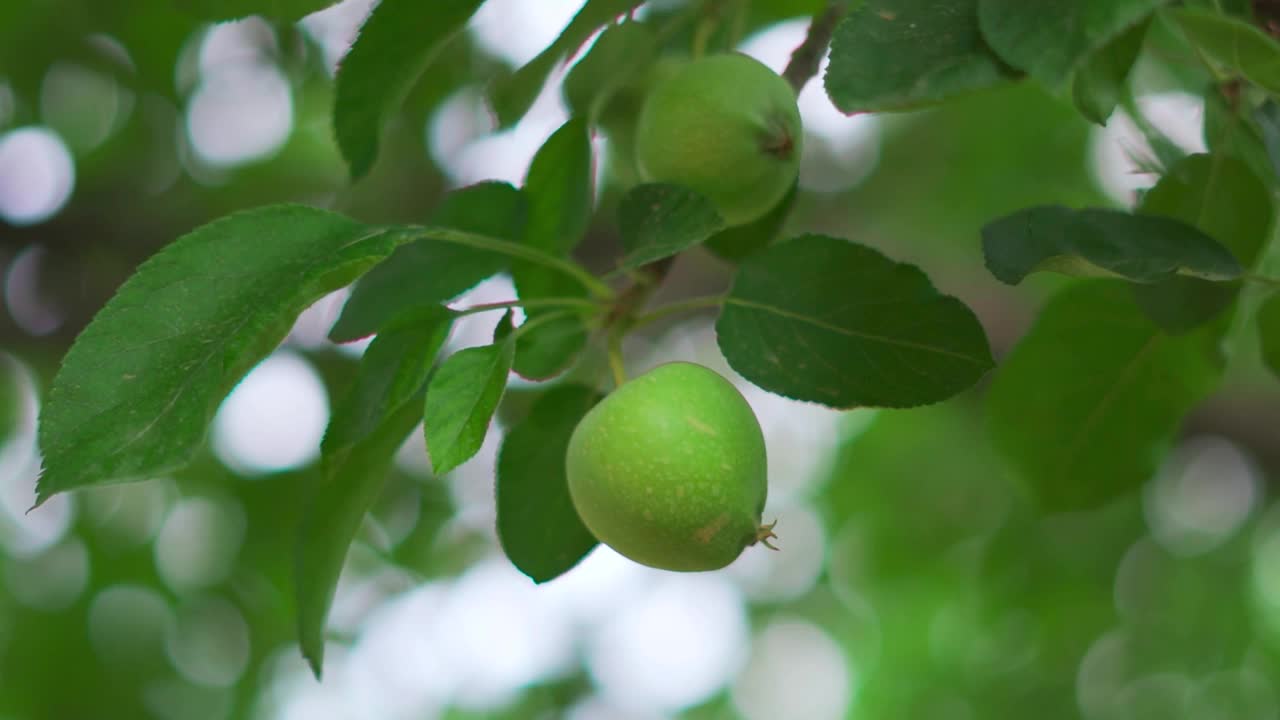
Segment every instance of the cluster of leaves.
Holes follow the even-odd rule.
[[[715,329],[723,356],[744,378],[773,393],[835,407],[911,407],[940,402],[972,386],[995,365],[982,327],[968,306],[935,290],[924,271],[844,239],[812,234],[777,239],[793,196],[751,226],[727,228],[708,201],[678,185],[637,184],[621,200],[616,217],[626,252],[609,275],[597,278],[571,258],[594,213],[592,130],[609,121],[611,104],[662,55],[661,31],[629,16],[640,0],[589,0],[557,40],[529,64],[491,84],[491,103],[503,127],[523,117],[553,68],[601,28],[608,27],[565,80],[572,117],[537,151],[522,187],[487,182],[450,193],[427,225],[372,226],[329,212],[290,204],[240,212],[196,229],[141,266],[74,344],[62,363],[39,426],[45,460],[38,501],[75,488],[154,477],[180,468],[193,458],[224,395],[284,338],[300,312],[326,294],[356,283],[330,338],[339,343],[373,336],[352,389],[337,403],[322,446],[323,479],[310,490],[296,557],[299,627],[303,650],[319,672],[325,620],[344,558],[366,512],[379,495],[392,455],[421,422],[435,473],[447,473],[477,453],[512,372],[539,381],[562,377],[601,341],[615,352],[622,335],[667,311],[642,312],[663,261],[705,243],[738,264],[730,292],[703,304],[722,308]],[[1255,317],[1268,359],[1280,369],[1280,294],[1253,308],[1243,291],[1264,256],[1272,225],[1274,170],[1251,149],[1280,149],[1280,113],[1266,94],[1280,89],[1280,46],[1242,16],[1153,0],[1073,0],[1048,6],[1016,0],[867,0],[846,14],[835,29],[825,87],[836,106],[847,113],[911,109],[1027,77],[1056,89],[1069,80],[1080,112],[1101,123],[1126,99],[1127,78],[1153,23],[1171,23],[1229,88],[1212,153],[1175,159],[1134,212],[1037,206],[994,221],[983,232],[982,245],[991,274],[1009,284],[1044,269],[1103,278],[1072,285],[1054,298],[994,375],[988,403],[995,441],[1052,510],[1095,506],[1149,478],[1185,414],[1214,389],[1224,372],[1223,341],[1233,326]],[[564,484],[563,451],[574,426],[601,394],[597,378],[574,376],[546,391],[507,436],[497,465],[498,531],[511,561],[537,582],[567,571],[596,544],[575,515]],[[366,21],[337,77],[333,127],[354,179],[373,166],[381,127],[446,41],[462,29],[483,0],[382,0]],[[474,312],[518,306],[527,316],[518,327],[507,313],[489,343],[439,357],[457,317]],[[214,3],[188,3],[221,19],[258,11],[289,20],[328,4],[323,1]],[[494,305],[458,309],[446,303],[490,275],[511,274],[519,297]]]

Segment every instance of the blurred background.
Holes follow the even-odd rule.
[[[303,491],[313,478],[332,388],[350,378],[363,346],[334,346],[324,338],[346,296],[337,292],[305,313],[284,345],[250,374],[220,408],[205,454],[174,477],[59,496],[29,515],[39,462],[34,423],[62,353],[137,264],[192,227],[234,210],[288,199],[335,209],[368,221],[422,221],[447,190],[490,178],[520,183],[532,153],[567,116],[556,73],[529,115],[513,129],[496,133],[482,95],[489,79],[529,60],[561,31],[583,0],[490,0],[418,84],[390,126],[372,176],[350,187],[329,124],[333,71],[372,2],[347,0],[289,27],[254,19],[209,26],[163,0],[0,0],[0,411],[17,421],[0,424],[0,720],[486,718],[823,720],[827,719],[1142,718],[1263,719],[1280,717],[1280,514],[1270,487],[1280,474],[1280,388],[1261,373],[1249,337],[1235,335],[1229,383],[1190,418],[1180,444],[1141,492],[1093,512],[1040,516],[985,438],[981,387],[946,404],[911,411],[838,413],[772,396],[740,382],[765,427],[770,458],[769,518],[777,517],[782,552],[751,549],[725,571],[688,575],[646,570],[601,547],[566,576],[537,588],[503,559],[494,538],[493,463],[504,426],[495,423],[480,455],[447,477],[432,477],[419,434],[398,455],[394,479],[354,545],[335,601],[324,683],[312,679],[294,643],[291,556]],[[1162,157],[1203,150],[1207,81],[1157,22],[1134,82],[1137,100],[1103,129],[1085,124],[1067,100],[1025,83],[908,115],[842,117],[813,81],[800,98],[807,132],[800,196],[785,234],[814,231],[855,239],[922,266],[940,288],[977,309],[998,355],[1008,351],[1060,280],[1035,279],[1014,292],[984,273],[977,230],[992,217],[1035,203],[1129,206]],[[817,0],[753,1],[740,48],[779,70],[802,37]],[[693,316],[629,340],[631,372],[680,357],[725,371],[708,316]],[[619,251],[610,208],[621,188],[599,136],[599,214],[579,257],[606,270]],[[698,251],[681,258],[658,301],[722,290],[733,267]],[[455,330],[452,348],[484,343],[497,317],[477,315]],[[470,292],[469,303],[513,298],[511,283],[499,276]],[[503,417],[513,417],[530,385],[516,381]],[[679,2],[653,2],[643,12],[678,10]]]

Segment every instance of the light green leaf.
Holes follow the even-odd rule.
[[[1058,86],[1091,55],[1131,28],[1147,20],[1153,12],[1171,0],[1050,0],[1042,2],[1027,2],[1023,0],[980,0],[978,13],[983,37],[993,50],[1008,64],[1027,72],[1049,86]]]
[[[507,268],[510,260],[504,255],[428,238],[424,238],[399,248],[384,262],[374,268],[358,281],[329,335],[336,342],[347,342],[371,335],[402,312],[416,308],[434,306],[452,299],[485,279]],[[522,192],[505,183],[487,182],[450,192],[432,215],[431,224],[518,243],[524,231],[527,208]]]
[[[1143,20],[1127,30],[1089,57],[1076,73],[1073,83],[1073,98],[1076,106],[1087,119],[1100,125],[1105,125],[1108,118],[1127,93],[1126,87],[1130,72],[1140,53],[1149,22]]]
[[[1265,364],[1273,374],[1280,378],[1280,294],[1273,294],[1260,305],[1256,315],[1256,321],[1259,334],[1262,357]]]
[[[1274,217],[1274,206],[1270,191],[1245,163],[1229,155],[1191,155],[1171,168],[1156,186],[1143,197],[1142,213],[1174,218],[1194,226],[1225,244],[1245,270],[1253,268],[1270,235]],[[1166,330],[1181,333],[1216,316],[1233,303],[1239,292],[1239,283],[1213,283],[1195,278],[1175,278],[1134,288],[1139,305]]]
[[[399,231],[372,230],[345,217],[303,206],[283,205],[234,214],[204,226],[183,237],[143,264],[77,339],[63,361],[41,418],[40,438],[46,461],[38,489],[39,503],[58,492],[88,485],[150,478],[183,467],[203,441],[207,427],[225,394],[285,337],[299,313],[322,296],[345,285],[390,254],[407,237]]]
[[[720,348],[732,367],[755,385],[784,396],[839,407],[870,406],[907,407],[939,402],[971,386],[993,365],[984,331],[971,310],[957,299],[939,294],[918,267],[895,262],[872,249],[830,237],[808,234],[771,247],[748,258],[740,265],[716,328]]]
[[[1124,283],[1097,281],[1074,286],[1052,298],[1029,332],[1003,361],[989,389],[988,406],[993,441],[1034,489],[1049,512],[1094,507],[1133,490],[1152,477],[1187,412],[1211,392],[1221,377],[1222,365],[1213,333],[1202,332],[1179,336],[1167,335],[1141,313]]]
[[[409,398],[371,431],[336,455],[325,454],[319,486],[310,490],[306,509],[295,552],[295,588],[298,617],[298,630],[301,649],[317,679],[321,675],[324,651],[324,631],[329,610],[348,550],[368,511],[383,490],[394,455],[421,419],[419,394]]]
[[[1243,270],[1228,250],[1211,237],[1192,226],[1171,218],[1132,214],[1106,209],[1074,210],[1059,206],[1042,206],[1022,210],[989,223],[982,229],[983,247],[987,267],[996,278],[1009,284],[1017,284],[1032,272],[1043,269],[1055,270],[1071,274],[1116,276],[1139,282],[1153,282],[1181,274],[1215,280],[1227,280],[1237,278]]]
[[[628,251],[620,264],[622,268],[631,269],[675,255],[706,240],[725,225],[711,201],[688,189],[672,184],[644,184],[635,187],[621,199],[618,211],[618,220],[623,246]]]
[[[435,474],[443,476],[474,455],[481,447],[490,422],[505,389],[513,361],[515,343],[506,340],[489,345],[469,348],[456,352],[442,364],[429,383],[424,413],[426,443]]]
[[[433,367],[437,355],[448,337],[455,314],[445,307],[433,306],[409,311],[381,331],[365,351],[355,384],[335,408],[322,444],[325,455],[332,456],[354,445],[372,432],[402,405],[422,389]]]
[[[1167,11],[1167,15],[1179,26],[1193,45],[1214,61],[1271,93],[1280,94],[1280,45],[1262,30],[1248,22],[1212,11],[1189,8],[1178,8]]]
[[[572,114],[587,117],[595,121],[613,96],[648,70],[658,51],[657,39],[649,26],[638,22],[625,22],[605,29],[588,52],[570,71],[564,80],[563,95]]]
[[[531,106],[545,83],[547,76],[558,61],[574,52],[601,26],[626,13],[639,4],[642,0],[588,0],[557,39],[532,60],[511,75],[495,81],[489,91],[490,102],[497,117],[500,128],[509,127],[521,119]]]
[[[398,107],[413,84],[426,69],[444,44],[462,29],[483,0],[437,0],[430,2],[415,0],[380,0],[364,23],[351,49],[339,66],[333,119],[336,138],[354,180],[363,177],[375,163],[384,116]]]
[[[293,22],[336,3],[338,0],[177,0],[176,4],[182,10],[203,19],[219,21],[236,19],[254,15],[259,15],[274,19]]]
[[[526,418],[508,432],[498,457],[496,494],[498,535],[505,553],[514,565],[537,583],[547,582],[569,570],[596,546],[597,542],[580,520],[570,497],[565,466],[565,456],[571,435],[581,419],[602,397],[594,389],[576,385],[564,385],[552,389],[535,402]]]
[[[845,113],[902,110],[937,103],[957,95],[999,85],[1014,77],[984,43],[978,27],[978,0],[868,0],[850,12],[838,26],[832,40],[830,61],[824,80],[826,90],[836,107]]]

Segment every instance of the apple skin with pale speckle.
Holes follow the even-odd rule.
[[[683,361],[662,365],[623,384],[586,414],[571,436],[565,462],[572,501],[586,527],[603,543],[640,564],[673,571],[706,571],[725,567],[762,536],[761,517],[767,494],[766,448],[759,423],[744,397],[726,378],[703,366]]]

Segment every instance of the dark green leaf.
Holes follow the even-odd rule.
[[[584,118],[572,118],[559,128],[541,147],[531,162],[524,188],[528,204],[528,219],[524,239],[526,244],[555,255],[566,255],[579,243],[588,226],[593,206],[592,157],[588,125]],[[512,265],[515,284],[522,299],[580,294],[581,290],[560,274],[547,268],[517,261]]]
[[[1192,226],[1171,218],[1132,214],[1106,209],[1074,210],[1059,206],[1042,206],[1022,210],[988,224],[982,231],[984,253],[987,267],[998,280],[1015,285],[1032,272],[1043,269],[1054,270],[1070,274],[1116,276],[1139,282],[1153,282],[1181,274],[1217,280],[1228,280],[1239,276],[1242,269],[1230,252],[1211,237]]]
[[[1092,55],[1076,73],[1073,83],[1073,98],[1076,106],[1087,119],[1100,125],[1105,125],[1109,116],[1125,96],[1129,74],[1141,50],[1149,21],[1141,21],[1112,40]]]
[[[528,222],[524,239],[528,245],[558,255],[567,254],[578,244],[589,223],[593,201],[592,155],[588,123],[582,118],[571,118],[549,137],[532,159],[523,188],[528,201]]]
[[[870,406],[906,407],[939,402],[972,385],[993,365],[985,334],[973,313],[960,300],[937,293],[925,275],[914,266],[894,262],[874,250],[834,238],[808,234],[774,246],[747,258],[739,269],[716,327],[719,346],[732,367],[754,384],[780,395],[837,407]]]
[[[1221,374],[1221,362],[1212,333],[1168,336],[1140,311],[1123,283],[1099,281],[1072,287],[1051,299],[1030,331],[1003,361],[992,383],[988,399],[993,440],[1036,491],[1048,511],[1070,510],[1098,505],[1133,490],[1151,478],[1187,412],[1215,388]]]
[[[407,236],[400,232],[373,230],[344,217],[306,207],[287,205],[242,212],[208,224],[176,241],[138,269],[81,335],[65,357],[44,410],[39,434],[46,462],[39,488],[39,502],[60,491],[93,484],[143,479],[182,467],[203,441],[208,423],[231,388],[285,337],[299,312],[327,293],[343,286],[389,255]]]
[[[747,224],[729,227],[715,234],[704,242],[704,246],[714,254],[725,260],[736,263],[769,245],[777,239],[796,199],[798,188],[797,182],[782,200],[764,216]]]
[[[1280,94],[1280,45],[1262,30],[1248,22],[1215,12],[1190,8],[1168,10],[1169,15],[1185,33],[1189,41],[1212,60],[1270,92]]]
[[[1027,2],[1023,0],[980,0],[978,13],[983,37],[994,51],[1007,63],[1027,72],[1049,86],[1056,86],[1064,81],[1085,59],[1134,26],[1145,21],[1154,11],[1171,0],[1054,0],[1050,2]]]
[[[1257,311],[1256,318],[1263,361],[1273,374],[1280,378],[1280,294],[1273,294],[1263,302]]]
[[[942,101],[953,96],[1002,84],[1013,76],[983,42],[978,25],[978,0],[869,0],[849,13],[836,29],[832,42],[830,60],[824,81],[827,92],[837,108],[846,113],[909,109]]]
[[[619,205],[618,220],[623,246],[628,252],[620,264],[622,268],[633,269],[677,254],[706,240],[725,225],[712,203],[701,195],[680,186],[667,184],[643,184],[634,188],[623,197]]]
[[[1171,168],[1161,180],[1144,198],[1141,208],[1144,213],[1174,218],[1194,226],[1225,244],[1245,269],[1254,267],[1271,231],[1274,209],[1269,190],[1241,160],[1219,154],[1190,156]],[[1167,331],[1183,332],[1216,316],[1231,305],[1238,293],[1240,283],[1220,284],[1194,278],[1175,278],[1134,289],[1140,306]]]
[[[439,368],[429,384],[424,413],[426,443],[435,474],[443,476],[474,455],[481,447],[490,422],[505,389],[512,364],[515,344],[507,340],[494,344],[464,349],[449,357]]]
[[[588,0],[558,38],[531,61],[511,75],[495,81],[490,89],[489,97],[500,127],[507,127],[514,124],[528,111],[545,83],[547,75],[560,59],[575,52],[597,29],[640,4],[641,0]]]
[[[455,297],[486,278],[505,269],[510,261],[503,255],[427,238],[403,246],[362,278],[355,286],[329,336],[334,342],[349,342],[372,334],[405,310],[437,305]],[[526,203],[520,191],[505,183],[486,182],[449,193],[431,218],[432,224],[514,242],[521,240],[525,225]]]
[[[1280,104],[1273,100],[1268,100],[1256,109],[1252,117],[1257,124],[1261,138],[1267,150],[1267,156],[1270,162],[1272,172],[1261,174],[1262,177],[1280,176]]]
[[[416,0],[381,0],[363,25],[351,49],[341,63],[336,81],[336,95],[333,119],[338,145],[347,161],[353,180],[364,176],[374,164],[385,114],[395,109],[444,44],[462,29],[483,0],[438,0],[431,2]]]
[[[658,51],[657,41],[652,30],[645,24],[636,22],[625,22],[606,29],[595,42],[588,53],[568,72],[563,85],[563,94],[572,114],[595,120],[614,94],[624,88],[639,75],[647,71]]]
[[[353,445],[375,430],[396,410],[422,389],[452,326],[454,314],[445,307],[433,306],[410,311],[382,330],[365,351],[355,384],[333,412],[322,446],[327,457]]]
[[[1228,155],[1245,162],[1259,178],[1271,183],[1277,178],[1276,167],[1271,160],[1271,155],[1262,127],[1265,122],[1263,118],[1265,104],[1252,115],[1242,115],[1243,108],[1237,108],[1240,99],[1229,100],[1223,93],[1234,91],[1221,89],[1216,85],[1210,85],[1204,94],[1204,136],[1209,153]]]
[[[184,11],[204,19],[217,21],[241,18],[252,15],[261,15],[269,18],[293,22],[307,15],[335,4],[338,0],[177,0],[177,6]]]
[[[410,398],[374,429],[336,455],[325,454],[320,485],[311,490],[295,553],[295,583],[299,639],[302,651],[317,678],[321,675],[324,651],[324,632],[327,616],[348,550],[367,512],[384,488],[390,466],[396,452],[421,419],[420,394]]]
[[[549,581],[569,570],[596,546],[597,542],[580,520],[570,497],[565,466],[565,456],[570,438],[579,421],[602,398],[594,389],[576,385],[554,387],[535,402],[527,418],[509,431],[498,456],[496,493],[498,535],[505,553],[515,566],[537,583]]]
[[[566,370],[580,354],[586,343],[589,332],[580,315],[559,311],[551,311],[537,317],[537,324],[531,325],[526,321],[527,327],[516,337],[516,351],[512,369],[523,378],[531,380],[547,380]],[[500,322],[494,336],[495,342],[505,338],[511,333],[512,327],[506,320]]]

